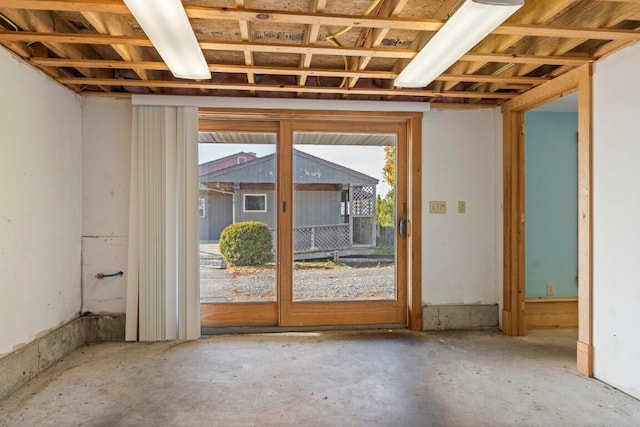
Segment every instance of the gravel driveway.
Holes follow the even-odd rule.
[[[375,267],[365,267],[351,268],[294,270],[294,300],[326,300],[361,299],[371,300],[394,299],[394,267],[389,265]],[[201,303],[222,302],[239,302],[275,300],[275,271],[271,270],[252,272],[234,273],[229,270],[212,268],[205,266],[201,266]]]

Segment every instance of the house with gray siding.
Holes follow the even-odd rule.
[[[375,222],[376,190],[378,179],[298,150],[294,150],[294,253],[334,252],[360,248],[364,249],[375,247],[376,226]],[[204,242],[218,240],[223,229],[233,223],[245,221],[257,221],[265,223],[275,236],[276,220],[276,193],[275,189],[276,171],[276,155],[272,154],[262,157],[257,157],[223,169],[200,174],[200,240]]]

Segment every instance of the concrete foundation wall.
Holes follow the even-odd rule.
[[[54,364],[72,351],[91,342],[118,341],[124,340],[124,314],[114,316],[89,316],[79,317],[63,325],[16,351],[0,359],[0,401],[28,382],[37,375]]]
[[[3,132],[0,136],[0,357],[21,347],[78,315],[81,305],[81,286],[80,279],[81,253],[80,242],[82,213],[81,196],[82,150],[81,98],[40,72],[22,62],[0,46],[0,128]]]
[[[640,108],[637,101],[640,96],[640,44],[636,44],[596,63],[594,76],[593,203],[593,239],[594,243],[593,264],[593,329],[595,373],[596,377],[640,399],[640,341],[638,337],[640,290],[638,279],[640,268],[640,251],[637,246],[640,239],[640,192],[637,187],[640,182],[640,170],[638,163],[640,151],[638,119],[640,115]]]
[[[441,330],[464,329],[489,329],[498,327],[499,310],[497,304],[474,304],[470,305],[428,305],[423,307],[423,330]]]

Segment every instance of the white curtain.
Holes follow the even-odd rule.
[[[177,339],[192,339],[200,337],[198,219],[197,107],[133,106],[133,116],[129,242],[126,321],[126,341],[153,341]]]

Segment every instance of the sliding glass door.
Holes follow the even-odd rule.
[[[406,125],[395,123],[368,123],[345,121],[208,121],[200,126],[200,198],[199,202],[202,322],[204,326],[297,326],[367,324],[406,324],[407,309],[405,228],[399,229],[406,206]],[[268,238],[260,240],[256,234],[242,234],[254,229],[262,230]],[[265,252],[267,247],[269,256],[256,259],[253,250]]]

